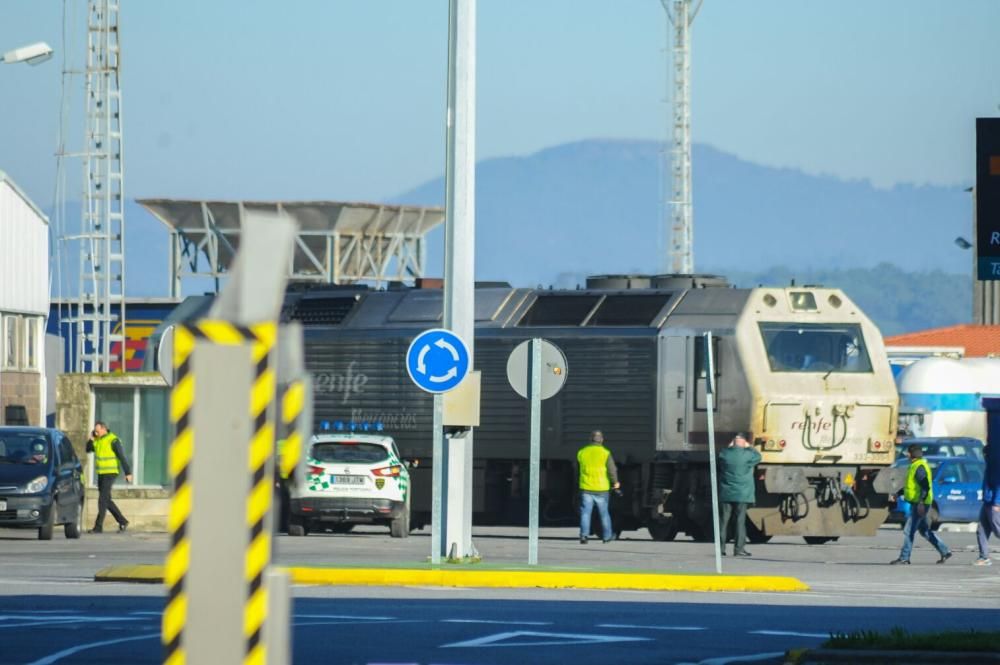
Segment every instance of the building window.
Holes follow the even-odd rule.
[[[95,421],[100,420],[120,439],[125,454],[132,468],[134,485],[163,487],[168,484],[167,453],[169,444],[170,428],[168,416],[168,389],[144,386],[140,387],[106,387],[94,388]],[[116,479],[118,484],[125,483],[123,474]]]
[[[3,330],[3,368],[10,370],[18,370],[18,317],[12,315],[2,316]]]
[[[24,362],[23,369],[36,371],[39,369],[38,348],[38,343],[39,319],[32,317],[23,320],[24,354]]]

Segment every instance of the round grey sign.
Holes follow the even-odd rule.
[[[565,356],[559,348],[547,340],[539,340],[541,347],[541,399],[547,399],[558,393],[564,385],[567,376],[568,368]],[[531,340],[527,340],[518,345],[510,354],[507,365],[507,375],[512,388],[522,397],[529,398],[529,390],[531,378],[530,371]]]

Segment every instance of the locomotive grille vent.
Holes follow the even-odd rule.
[[[304,326],[315,325],[339,325],[351,313],[358,301],[355,296],[336,297],[310,298],[306,297],[299,300],[294,304],[288,318],[294,321],[300,321]]]

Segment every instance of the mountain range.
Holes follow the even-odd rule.
[[[725,274],[737,285],[780,284],[795,280],[843,287],[888,334],[969,320],[971,314],[970,253],[955,246],[956,236],[972,236],[972,199],[963,187],[901,185],[883,190],[861,180],[852,181],[752,163],[704,144],[693,146],[694,187],[694,255],[697,271]],[[548,148],[530,155],[484,159],[476,167],[477,279],[507,281],[517,286],[549,285],[572,288],[594,273],[663,273],[666,205],[661,142],[630,140],[587,140]],[[167,287],[167,234],[161,225],[132,200],[126,205],[129,294],[163,296]],[[385,201],[421,205],[444,205],[444,181],[439,177]],[[429,235],[428,275],[442,275],[443,231],[439,227]],[[282,199],[280,191],[260,192],[260,200]],[[73,274],[72,261],[64,261],[66,274]],[[69,205],[67,219],[80,207]]]

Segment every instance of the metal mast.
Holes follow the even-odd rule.
[[[119,0],[91,0],[88,4],[88,32],[85,80],[86,127],[85,136],[83,197],[80,235],[79,294],[72,322],[76,335],[75,372],[110,372],[115,366],[125,371],[125,328],[124,177],[120,67]]]
[[[670,152],[670,181],[668,235],[670,239],[670,251],[666,271],[677,274],[689,274],[694,272],[693,249],[693,220],[691,163],[690,46],[690,27],[704,0],[661,0],[669,22],[668,33],[673,32],[673,43],[671,51],[672,77],[672,110],[670,119],[672,146]]]

